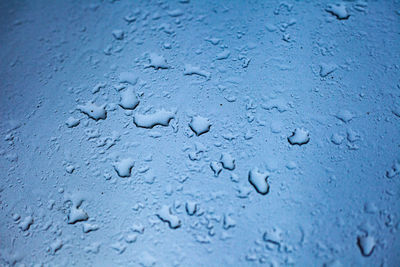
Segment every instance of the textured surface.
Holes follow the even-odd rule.
[[[0,266],[7,266],[268,266],[399,266],[400,172],[400,1],[347,1],[340,3],[324,1],[161,1],[125,1],[0,1]]]

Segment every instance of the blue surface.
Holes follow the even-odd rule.
[[[400,142],[400,1],[194,1],[151,1],[0,1],[0,8],[0,232],[0,266],[400,266]]]

